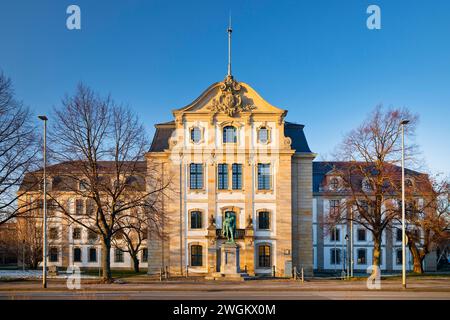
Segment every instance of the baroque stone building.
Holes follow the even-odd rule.
[[[225,214],[234,214],[237,224],[236,241],[240,248],[240,268],[250,274],[271,274],[274,268],[277,275],[291,275],[292,267],[303,268],[306,274],[312,274],[313,268],[312,233],[312,162],[316,155],[310,150],[303,131],[303,125],[287,122],[285,118],[287,111],[274,106],[267,102],[248,84],[237,81],[229,74],[223,81],[211,85],[191,104],[173,111],[173,121],[156,125],[156,130],[150,150],[146,155],[147,163],[160,163],[161,174],[171,180],[171,187],[163,202],[164,214],[166,218],[163,229],[165,234],[164,240],[158,237],[149,238],[149,273],[155,273],[166,266],[172,274],[193,273],[214,273],[220,265],[219,247],[225,241],[220,233]]]

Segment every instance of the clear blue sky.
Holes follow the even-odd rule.
[[[13,79],[17,95],[38,114],[47,113],[58,104],[65,93],[72,93],[80,80],[102,93],[111,93],[116,100],[130,105],[140,115],[151,134],[154,123],[171,120],[171,110],[188,104],[212,83],[223,79],[226,73],[227,46],[226,27],[230,9],[233,17],[233,72],[237,80],[249,83],[270,103],[289,110],[288,120],[305,124],[306,133],[313,151],[323,155],[329,154],[349,129],[357,126],[376,105],[407,107],[421,116],[417,138],[429,166],[434,171],[450,172],[450,0],[421,1],[416,0],[264,1],[143,1],[41,0],[37,1],[0,0],[0,68]],[[82,13],[82,31],[70,31],[65,28],[66,8],[71,4],[80,5]],[[366,28],[366,9],[369,4],[378,4],[382,11],[382,30],[371,31]]]

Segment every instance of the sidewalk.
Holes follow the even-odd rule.
[[[355,280],[351,281],[341,280],[325,280],[315,279],[303,282],[286,279],[254,280],[242,282],[218,282],[195,279],[183,279],[163,281],[145,279],[138,279],[134,278],[123,278],[112,284],[99,284],[97,280],[83,279],[81,282],[81,289],[77,291],[196,291],[208,291],[212,292],[223,291],[250,291],[254,292],[275,291],[372,291],[367,288],[366,280]],[[410,279],[408,282],[408,287],[407,291],[422,292],[448,292],[450,297],[450,278],[439,278],[425,279]],[[20,280],[18,281],[0,281],[0,291],[43,291],[40,280]],[[381,291],[403,291],[400,280],[387,279],[381,281]],[[65,279],[59,278],[57,279],[49,279],[47,291],[68,291]]]

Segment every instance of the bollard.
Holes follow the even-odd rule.
[[[302,266],[301,271],[301,282],[304,283],[304,270]]]
[[[296,266],[294,266],[293,271],[294,276],[294,280],[297,280],[297,270]]]
[[[273,265],[272,270],[272,274],[275,279],[276,276],[276,269],[275,265]]]
[[[248,274],[246,273],[248,273],[247,270],[247,265],[245,265],[244,268],[244,273]]]
[[[168,273],[168,266],[165,266],[165,279],[167,280],[169,276]]]
[[[160,268],[159,273],[159,280],[162,281],[162,268]]]
[[[188,276],[189,270],[188,265],[186,265],[186,269],[185,274],[186,274],[186,278],[188,278],[189,274]]]

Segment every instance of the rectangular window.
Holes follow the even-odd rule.
[[[123,263],[124,261],[124,254],[122,250],[117,248],[116,247],[115,252],[114,262],[119,263]]]
[[[191,248],[191,266],[202,266],[202,246],[198,245],[192,245]]]
[[[258,163],[258,190],[270,190],[271,188],[271,171],[270,164],[268,164]]]
[[[203,189],[203,164],[193,163],[191,164],[190,165],[190,189]]]
[[[58,262],[59,258],[58,260],[58,248],[56,247],[51,247],[49,251],[49,261],[52,262]]]
[[[239,164],[236,163],[232,164],[232,189],[235,190],[241,190],[242,188],[242,164]]]
[[[396,229],[396,241],[398,242],[402,242],[402,230],[400,229]]]
[[[142,251],[142,257],[141,261],[144,262],[148,262],[148,249],[146,248],[145,247]]]
[[[258,225],[259,229],[270,229],[270,213],[266,211],[260,211],[258,214]]]
[[[85,212],[83,212],[84,206],[84,201],[81,199],[77,199],[76,202],[76,210],[75,214],[77,215],[81,215]]]
[[[92,199],[87,199],[86,202],[86,214],[90,216],[94,215],[95,211],[95,201]]]
[[[89,247],[89,262],[97,262],[97,249],[95,247],[91,247],[90,249]]]
[[[366,249],[358,249],[357,252],[357,264],[361,265],[365,265],[367,263],[366,256]]]
[[[218,164],[218,189],[221,190],[227,190],[228,188],[228,165],[226,164]]]
[[[191,229],[201,229],[202,227],[202,213],[199,211],[191,211]]]
[[[81,248],[74,248],[73,251],[73,258],[74,262],[80,262],[82,261],[81,256]]]
[[[227,126],[223,128],[223,143],[236,143],[237,141],[237,135],[236,128],[232,126]]]
[[[72,238],[75,240],[80,240],[81,238],[81,228],[75,228],[73,229]]]
[[[258,264],[260,268],[270,268],[271,266],[271,249],[269,245],[260,245],[258,248]]]
[[[361,242],[367,241],[366,240],[366,230],[364,229],[358,229],[357,234],[357,240]]]
[[[337,242],[341,241],[340,240],[340,229],[339,229],[336,227],[335,227],[330,230],[330,241]]]
[[[51,227],[49,230],[49,238],[52,240],[58,240],[59,238],[59,232],[57,227]]]
[[[99,238],[98,237],[97,233],[91,230],[89,230],[88,233],[88,240],[91,241],[95,241]]]
[[[364,215],[368,215],[369,213],[369,208],[368,201],[364,200],[360,200],[359,203],[359,207],[361,212],[360,213]]]
[[[402,265],[402,250],[400,249],[399,248],[396,252],[396,264],[398,265]]]
[[[330,214],[334,216],[338,216],[340,212],[340,200],[330,200]]]
[[[338,249],[331,249],[330,252],[330,263],[333,265],[339,265],[341,262],[341,250],[337,248]]]

